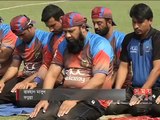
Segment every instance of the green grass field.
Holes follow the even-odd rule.
[[[88,18],[88,22],[91,27],[92,25],[91,19],[90,17],[91,9],[96,6],[102,6],[109,7],[113,12],[114,21],[115,21],[117,25],[116,29],[117,29],[126,33],[130,32],[132,31],[131,20],[129,16],[129,11],[131,7],[134,3],[144,2],[143,1],[102,1],[97,0],[91,1],[84,1],[86,0],[80,1],[76,0],[72,0],[72,1],[27,1],[10,1],[4,2],[6,1],[0,1],[0,16],[2,16],[3,17],[5,21],[3,22],[9,23],[12,18],[17,15],[21,14],[25,14],[29,16],[29,17],[37,22],[36,27],[42,29],[48,30],[42,22],[40,21],[41,17],[41,13],[43,9],[47,4],[52,3],[57,5],[61,7],[65,12],[76,11],[74,12],[79,12],[86,16]],[[160,9],[159,7],[160,1],[144,1],[146,4],[150,5],[154,13],[153,26],[157,28],[157,29],[160,28],[160,24],[159,19],[160,21],[160,15],[159,11]],[[93,28],[90,30],[93,31]]]
[[[1,15],[4,19],[4,23],[9,23],[12,18],[17,15],[24,14],[25,14],[28,16],[32,19],[36,21],[36,27],[41,29],[48,30],[42,22],[40,21],[41,17],[41,13],[43,9],[47,4],[51,3],[55,4],[59,6],[66,12],[74,11],[77,12],[81,13],[87,17],[89,25],[92,26],[92,24],[90,16],[91,10],[93,8],[96,6],[101,6],[108,7],[112,10],[113,14],[114,21],[115,21],[117,25],[116,28],[117,29],[123,32],[127,33],[132,31],[132,27],[131,20],[129,16],[129,11],[132,5],[136,3],[142,2],[148,4],[152,8],[154,15],[153,23],[153,27],[157,28],[158,30],[160,27],[160,9],[159,4],[160,6],[160,1],[113,1],[101,1],[97,0],[91,1],[84,1],[86,0],[80,1],[76,0],[72,0],[72,1],[27,1],[0,1],[0,17]],[[0,120],[24,120],[28,117],[20,116],[13,116],[9,117],[0,117]],[[91,31],[93,31],[93,27],[91,29]]]

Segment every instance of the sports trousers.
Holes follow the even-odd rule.
[[[0,93],[0,104],[3,104],[12,103],[17,106],[20,107],[35,107],[35,105],[40,101],[35,101],[35,100],[27,102],[29,101],[25,100],[27,101],[16,101],[16,93],[12,93],[11,91],[12,89],[15,85],[23,80],[24,80],[24,78],[18,77],[18,78],[16,77],[6,82],[4,87],[2,91],[2,93]],[[41,88],[42,87],[41,83],[38,87],[37,85],[37,88]]]
[[[140,104],[132,106],[128,106],[130,105],[128,104],[130,100],[133,95],[133,93],[134,87],[129,86],[129,87],[126,88],[126,101],[121,101],[120,104],[111,104],[106,110],[105,114],[107,115],[111,115],[126,114],[130,114],[134,116],[146,115],[150,115],[155,117],[159,117],[160,115],[160,104],[156,104],[155,101],[158,96],[159,94],[160,96],[160,88],[154,88],[152,89],[152,93],[156,96],[157,96],[156,98],[152,99],[151,104]]]
[[[94,103],[93,100],[89,100],[83,101],[78,102],[75,107],[72,108],[69,112],[69,113],[61,117],[59,117],[57,116],[59,109],[61,105],[64,100],[52,100],[54,99],[53,97],[51,101],[49,101],[49,107],[48,107],[46,112],[44,114],[41,109],[40,112],[38,114],[35,118],[30,118],[27,120],[96,120],[103,115],[104,115],[105,112],[105,108],[101,106],[99,102],[97,101],[99,100],[94,100]],[[63,94],[56,94],[56,96],[59,96],[63,98],[67,98],[69,96],[66,94],[61,93]],[[57,87],[56,89],[58,89]]]

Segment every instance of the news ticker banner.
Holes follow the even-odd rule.
[[[73,89],[60,88],[51,90],[47,89],[31,89],[17,90],[16,95],[16,99],[19,100],[48,100],[52,101],[57,100],[89,100],[93,99],[106,100],[111,100],[115,101],[119,100],[123,101],[126,100],[126,93],[125,89],[118,89],[120,90],[113,89],[109,90],[101,89],[91,89],[93,90],[85,89]]]

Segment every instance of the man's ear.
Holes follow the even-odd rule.
[[[33,26],[33,24],[29,24],[28,27],[28,28],[32,28]]]
[[[64,16],[62,16],[59,18],[59,21],[62,25],[62,17]]]
[[[86,31],[87,29],[87,28],[85,24],[83,24],[80,28],[80,29],[83,35]]]
[[[112,24],[112,19],[108,19],[108,22],[111,26]]]
[[[150,25],[152,24],[153,19],[151,19],[153,18],[149,19]]]
[[[81,27],[84,28],[87,26],[84,24],[83,23]]]
[[[110,26],[111,25],[112,27],[112,19],[108,18],[105,19],[107,27],[109,25]]]

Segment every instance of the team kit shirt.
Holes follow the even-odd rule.
[[[88,33],[84,41],[84,46],[82,51],[78,54],[73,54],[68,52],[67,47],[67,41],[65,40],[59,45],[58,49],[55,53],[52,63],[61,66],[63,69],[64,67],[64,81],[63,85],[64,87],[73,88],[81,88],[85,86],[88,82],[94,75],[94,74],[101,73],[106,74],[106,76],[110,76],[112,75],[108,75],[112,73],[112,72],[108,70],[112,68],[109,67],[112,67],[112,62],[114,55],[113,49],[112,48],[109,42],[104,38],[96,34],[93,34],[89,32]],[[101,106],[106,107],[108,106],[108,101],[106,100],[98,100]],[[107,77],[106,78],[106,80],[108,80]]]
[[[122,48],[122,43],[124,39],[125,35],[124,33],[120,32],[115,30],[115,32],[114,30],[112,36],[107,40],[109,40],[114,51],[114,56],[115,54],[114,59],[114,63],[113,67],[114,65],[113,70],[115,72],[117,72],[119,67],[120,61],[120,55]],[[129,66],[129,71],[127,75],[127,77],[123,86],[124,89],[126,86],[131,84],[132,75],[131,66]]]
[[[142,87],[145,83],[150,73],[153,68],[153,61],[158,60],[160,59],[160,46],[159,48],[160,42],[160,33],[159,31],[152,28],[151,29],[146,38],[142,40],[141,40],[133,33],[128,34],[125,38],[123,44],[122,51],[121,55],[120,60],[124,62],[131,62],[132,66],[133,74],[132,86],[135,87]],[[160,77],[159,77],[154,85],[155,86],[160,86]]]
[[[120,53],[122,48],[121,45],[124,39],[125,35],[124,33],[120,32],[115,30],[115,32],[114,30],[112,36],[108,39],[114,51],[114,56],[115,54],[114,58],[115,56],[114,61],[114,68],[117,72],[119,66],[120,60],[119,61]]]
[[[64,33],[56,34],[53,33],[52,39],[49,44],[49,48],[53,56],[55,52],[58,48],[59,44],[63,41],[65,37]],[[61,84],[63,81],[63,73],[62,71],[58,78],[56,82],[57,85]]]
[[[49,43],[49,46],[48,46],[53,55],[54,55],[55,51],[58,49],[58,45],[63,41],[65,37],[64,33],[58,34],[54,34],[53,32],[52,39]]]
[[[16,41],[17,39],[16,35],[12,33],[12,32],[9,25],[1,23],[0,24],[0,48],[3,47],[4,47],[14,50]],[[0,63],[0,76],[3,76],[4,74],[7,70],[7,69],[9,66],[12,60],[12,54],[11,57],[6,61],[2,63]]]
[[[35,35],[34,36],[30,43],[26,43],[22,40],[18,38],[17,43],[16,41],[16,46],[15,50],[13,54],[13,59],[17,59],[21,61],[23,60],[24,64],[23,75],[25,77],[27,77],[38,71],[38,70],[43,63],[44,68],[45,67],[48,68],[52,59],[52,54],[48,47],[51,39],[53,35],[53,33],[51,33],[36,29]]]
[[[84,41],[84,47],[82,51],[78,54],[73,54],[68,52],[67,45],[67,41],[65,40],[59,45],[58,49],[54,55],[52,63],[63,67],[64,69],[64,87],[75,88],[81,88],[87,84],[91,77],[92,77],[97,73],[102,73],[108,75],[108,71],[109,67],[114,55],[113,50],[108,41],[106,41],[106,39],[101,37],[98,35],[88,32],[88,33],[85,40]]]

